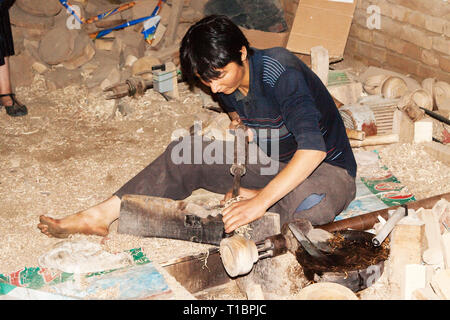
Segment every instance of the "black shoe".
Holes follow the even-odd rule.
[[[21,104],[15,97],[15,93],[12,93],[8,94],[0,94],[0,97],[10,96],[13,102],[12,106],[7,106],[0,104],[0,107],[3,106],[5,107],[7,114],[13,117],[22,116],[27,115],[28,111],[25,105]]]

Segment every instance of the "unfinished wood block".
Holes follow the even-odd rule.
[[[329,58],[328,51],[325,47],[321,46],[316,46],[311,48],[311,63],[313,72],[319,77],[325,86],[328,84],[329,62]]]
[[[50,29],[54,25],[55,21],[54,17],[40,17],[32,15],[24,11],[17,5],[13,5],[9,10],[11,24],[15,25],[15,26],[33,29],[46,30]]]
[[[409,264],[414,264],[419,265],[422,261],[422,249],[423,229],[423,225],[404,225],[400,224],[395,226],[395,227],[391,234],[391,247],[390,251],[388,277],[394,295],[401,297],[401,293],[402,283],[405,276],[405,266]]]
[[[434,290],[441,298],[442,299],[450,300],[450,269],[441,269],[435,273],[431,282],[431,285]]]
[[[381,145],[395,143],[399,142],[399,135],[397,134],[388,134],[384,135],[378,135],[365,137],[365,139],[361,141],[359,140],[350,139],[350,143],[351,147],[359,147],[366,146]]]
[[[402,286],[402,298],[406,300],[410,300],[413,296],[413,292],[417,289],[425,288],[426,284],[426,266],[419,264],[409,264],[405,266],[404,276]]]
[[[450,269],[450,233],[448,232],[446,232],[446,233],[442,235],[442,240],[444,259],[444,264],[446,269]]]
[[[419,217],[425,224],[425,233],[427,241],[428,248],[424,251],[422,257],[424,262],[431,265],[442,265],[444,261],[443,260],[443,256],[442,243],[439,225],[438,218],[431,209],[420,209],[417,213]]]
[[[414,141],[415,143],[428,142],[432,141],[433,126],[433,122],[428,119],[425,119],[414,122]]]
[[[113,48],[114,43],[114,39],[108,38],[101,38],[95,40],[95,48],[98,50],[104,50],[111,51]]]
[[[40,62],[34,62],[32,66],[32,69],[36,71],[37,73],[42,74],[48,71],[49,69],[46,65]]]
[[[399,110],[395,110],[393,116],[392,133],[395,133],[399,135],[399,142],[406,143],[412,142],[414,137],[414,123],[403,111]]]
[[[440,300],[440,298],[433,290],[430,285],[428,285],[424,288],[417,289],[412,293],[412,297],[410,298],[417,300]]]
[[[45,17],[54,16],[58,14],[61,10],[63,8],[58,0],[47,0],[37,5],[35,0],[16,0],[16,4],[24,11],[30,14],[37,16],[41,16]]]

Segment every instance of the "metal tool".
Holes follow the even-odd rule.
[[[403,218],[408,215],[408,210],[406,205],[404,205],[396,210],[388,220],[384,226],[382,228],[372,240],[372,244],[377,247],[380,246],[393,229],[398,222]]]
[[[127,96],[140,96],[144,95],[145,91],[148,89],[153,88],[153,81],[145,79],[141,77],[135,76],[136,77],[131,77],[127,79],[124,83],[119,83],[108,87],[103,90],[104,92],[111,91],[113,94],[106,97],[105,99],[116,99],[121,98]]]
[[[295,237],[305,250],[313,257],[327,263],[332,263],[331,259],[327,256],[312,243],[303,230],[292,223],[289,223],[288,226],[291,231]]]
[[[222,239],[219,250],[222,262],[227,273],[232,277],[245,274],[249,272],[257,261],[265,258],[277,256],[287,252],[286,241],[283,235],[280,234],[268,237],[264,240],[256,242],[245,238],[238,234],[234,234],[233,236]]]
[[[247,128],[244,124],[240,123],[234,130],[235,137],[234,142],[234,162],[230,169],[231,174],[234,176],[233,181],[232,194],[232,198],[236,198],[239,194],[241,177],[247,172],[245,166],[246,162],[248,138],[246,135]]]

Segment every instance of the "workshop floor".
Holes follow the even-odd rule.
[[[106,199],[123,184],[159,155],[170,141],[171,133],[178,128],[189,129],[195,120],[204,120],[216,116],[215,112],[203,109],[200,96],[190,92],[182,83],[180,87],[181,102],[166,102],[162,96],[150,90],[140,99],[124,98],[121,103],[129,113],[126,117],[119,111],[112,113],[113,105],[105,103],[103,92],[88,93],[83,87],[71,87],[47,93],[43,79],[37,76],[31,88],[17,88],[17,96],[29,108],[29,115],[22,118],[11,118],[2,110],[0,114],[0,134],[4,137],[0,141],[0,160],[2,171],[0,182],[0,273],[9,273],[26,266],[38,266],[37,258],[61,240],[44,236],[36,227],[39,215],[44,214],[59,218],[86,208]],[[420,199],[450,191],[448,167],[427,156],[419,145],[409,145],[379,147],[381,159],[385,160],[394,175]],[[204,251],[211,246],[193,243],[186,247],[184,241],[148,238],[144,239],[116,233],[114,224],[110,235],[105,238],[94,236],[79,236],[104,244],[112,253],[140,246],[151,260],[161,262],[172,258]],[[228,291],[228,297],[242,298],[241,294],[233,289]],[[214,293],[199,294],[198,298],[213,298]]]

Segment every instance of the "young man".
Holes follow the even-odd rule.
[[[261,50],[250,48],[249,43],[238,27],[225,16],[208,16],[192,26],[182,40],[180,55],[183,74],[192,82],[197,78],[211,89],[218,97],[234,123],[244,123],[250,130],[251,143],[259,145],[259,161],[246,164],[246,172],[242,179],[240,193],[245,199],[232,204],[223,211],[224,228],[227,233],[262,217],[267,210],[279,213],[282,224],[294,219],[303,218],[310,220],[313,225],[329,223],[351,202],[355,195],[356,163],[341,118],[332,98],[318,77],[300,60],[286,49],[280,48]],[[107,235],[109,225],[120,216],[121,197],[125,194],[137,194],[176,199],[186,199],[195,189],[202,188],[219,193],[226,193],[225,200],[229,199],[232,177],[230,173],[230,158],[225,152],[218,156],[220,160],[213,163],[197,162],[176,164],[173,160],[174,151],[181,142],[173,141],[163,154],[134,177],[106,201],[86,210],[59,220],[41,216],[39,227],[42,232],[50,236],[63,237],[71,233]],[[204,150],[214,144],[216,150],[223,150],[226,141],[201,141]],[[263,170],[269,161],[276,170]],[[191,142],[191,156],[195,157],[195,142]]]

